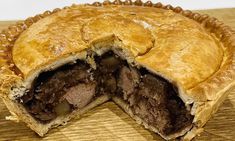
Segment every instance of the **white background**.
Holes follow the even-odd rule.
[[[69,6],[74,3],[78,4],[81,3],[91,3],[95,1],[99,1],[101,2],[104,0],[0,0],[0,20],[15,20],[24,19],[30,16],[32,16],[44,12],[42,11],[51,10],[55,8],[61,8],[65,6]],[[235,8],[235,0],[153,0],[151,1],[155,3],[160,1],[161,2],[165,4],[170,4],[174,6],[180,6],[185,9],[189,9],[193,10],[198,9],[203,9],[224,8]],[[147,0],[142,0],[145,1]]]

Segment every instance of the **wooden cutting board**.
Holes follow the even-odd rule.
[[[14,123],[14,122],[5,120],[5,116],[11,115],[10,114],[7,109],[0,99],[0,141],[22,141],[43,140],[50,141],[54,140],[65,141],[90,140],[97,140],[104,141],[102,140],[125,141],[133,140],[136,141],[150,141],[154,140],[161,141],[161,137],[145,129],[139,125],[126,114],[116,105],[112,102],[108,102],[102,105],[95,108],[87,113],[83,115],[81,119],[74,119],[69,122],[66,126],[62,126],[58,128],[52,130],[43,138],[41,138],[28,128],[22,123]],[[231,140],[235,141],[235,89],[227,98],[216,114],[209,120],[205,127],[205,131],[198,137],[193,140],[197,141],[203,141],[207,140],[218,141]],[[201,13],[206,13],[212,16],[216,17],[221,20],[235,29],[235,8],[231,9],[225,9],[209,10],[197,11]],[[0,24],[0,30],[4,29],[11,24],[15,23],[15,21],[2,21]]]

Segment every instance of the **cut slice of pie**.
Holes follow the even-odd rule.
[[[82,5],[75,5],[61,9],[57,9],[52,12],[48,11],[10,27],[0,34],[0,63],[1,67],[0,74],[0,95],[12,115],[9,119],[19,120],[24,122],[33,130],[41,136],[47,133],[49,129],[64,124],[75,116],[80,115],[92,108],[107,101],[112,100],[134,119],[148,129],[157,133],[167,140],[179,138],[189,140],[201,132],[202,128],[211,116],[218,108],[235,84],[235,36],[234,32],[217,19],[183,10],[179,7],[174,8],[169,5],[153,4],[149,1],[144,4],[140,1],[132,2],[128,0],[124,2],[118,1]]]

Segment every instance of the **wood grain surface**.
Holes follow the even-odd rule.
[[[136,141],[150,141],[154,140],[161,141],[161,137],[145,129],[139,125],[126,114],[116,105],[112,102],[108,102],[102,105],[97,107],[85,114],[79,119],[74,119],[70,121],[67,125],[56,128],[52,130],[43,138],[39,137],[22,123],[14,123],[14,122],[5,120],[6,116],[10,115],[7,109],[0,99],[0,141],[26,141],[41,140],[52,141],[53,140],[64,141],[91,140],[97,140],[104,141],[102,140],[125,141],[133,140]],[[205,127],[205,129],[201,136],[195,138],[194,141],[205,141],[209,140],[216,141],[235,141],[235,91],[232,91],[217,112],[208,122]],[[196,11],[201,13],[205,13],[215,17],[221,20],[235,29],[235,8],[231,9],[220,9],[210,10]],[[15,21],[2,21],[0,24],[0,31],[10,25],[15,23]]]

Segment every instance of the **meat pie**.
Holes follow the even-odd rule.
[[[64,124],[77,115],[81,115],[85,112],[107,101],[111,100],[118,105],[131,117],[148,129],[157,133],[166,140],[182,138],[180,139],[190,140],[200,132],[202,128],[223,101],[228,93],[235,86],[235,65],[234,32],[229,28],[214,18],[183,10],[179,7],[165,6],[148,2],[144,4],[140,1],[132,2],[128,0],[124,2],[116,1],[112,4],[106,1],[102,4],[96,2],[92,5],[74,5],[70,7],[41,14],[17,24],[4,31],[0,35],[0,95],[14,118],[24,122],[33,130],[41,136],[45,135],[50,128]]]

